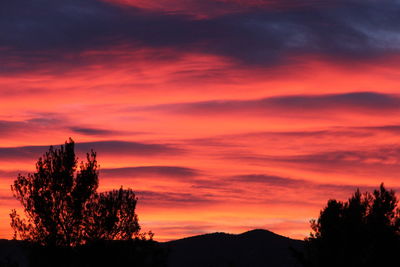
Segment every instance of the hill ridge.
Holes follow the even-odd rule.
[[[234,234],[219,232],[198,235],[175,240],[163,243],[169,250],[168,267],[187,267],[185,266],[198,267],[204,266],[213,267],[226,267],[230,266],[241,267],[245,267],[249,266],[256,267],[266,266],[273,267],[298,267],[299,265],[294,258],[290,249],[291,248],[301,251],[303,248],[304,241],[292,239],[272,232],[264,229],[254,229],[238,234]]]
[[[257,228],[240,233],[234,234],[236,233],[220,232],[214,232],[201,234],[190,236],[188,236],[176,239],[167,241],[160,243],[167,243],[174,242],[182,240],[195,239],[205,237],[203,238],[223,236],[230,237],[244,237],[258,235],[263,235],[267,234],[273,236],[281,238],[285,238],[290,240],[299,241],[304,241],[299,239],[295,239],[282,235],[278,234],[266,229]]]

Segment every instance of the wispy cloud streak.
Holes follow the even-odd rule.
[[[373,92],[358,92],[354,93],[317,95],[304,95],[282,96],[251,100],[221,100],[187,103],[169,104],[151,107],[137,108],[131,110],[139,110],[144,109],[167,112],[171,112],[185,115],[187,114],[201,116],[235,114],[235,116],[241,114],[246,115],[251,114],[263,116],[276,116],[300,114],[315,114],[316,111],[325,113],[347,112],[366,113],[377,112],[382,113],[390,111],[395,112],[400,111],[400,97],[396,95],[391,95]]]
[[[102,154],[109,155],[109,154],[118,155],[137,155],[148,156],[160,154],[179,153],[183,153],[182,149],[174,147],[170,145],[158,144],[151,144],[135,142],[121,141],[98,141],[96,142],[84,142],[76,144],[76,152],[82,154],[86,153],[92,149]],[[48,150],[49,146],[26,146],[22,147],[0,147],[0,159],[30,159],[37,158],[42,155]]]

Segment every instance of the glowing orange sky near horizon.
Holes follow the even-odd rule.
[[[310,72],[302,73],[296,68],[281,67],[293,74],[281,76],[279,66],[272,71],[260,69],[255,71],[251,82],[246,72],[231,67],[221,58],[190,54],[187,57],[154,70],[146,67],[147,62],[142,62],[148,83],[133,73],[121,61],[120,68],[76,71],[64,76],[35,73],[0,78],[1,86],[17,92],[14,88],[23,88],[27,84],[44,90],[34,94],[22,92],[16,95],[3,96],[1,100],[2,121],[21,123],[3,134],[2,147],[60,144],[70,135],[78,142],[118,140],[171,145],[185,151],[174,154],[163,153],[151,155],[119,154],[118,149],[103,154],[100,148],[98,155],[101,169],[147,166],[176,166],[197,170],[196,174],[180,177],[155,172],[132,178],[122,172],[111,178],[100,173],[100,190],[107,190],[123,185],[139,191],[158,192],[160,196],[139,196],[138,212],[143,229],[155,231],[157,240],[166,240],[213,231],[239,232],[254,228],[266,228],[294,238],[304,238],[309,231],[308,221],[316,216],[328,198],[345,198],[357,186],[369,188],[383,181],[393,188],[398,186],[396,175],[398,168],[396,156],[378,150],[398,145],[396,133],[373,127],[398,123],[398,111],[393,111],[391,116],[382,112],[338,107],[320,114],[305,107],[303,114],[296,114],[287,107],[273,106],[266,114],[252,109],[252,105],[223,110],[175,111],[170,105],[220,99],[240,101],[289,95],[317,95],[346,93],[346,86],[353,92],[373,91],[374,84],[382,84],[387,94],[396,92],[397,80],[392,78],[398,68],[385,66],[366,66],[358,71],[349,71],[337,65],[315,61],[303,63]],[[233,76],[236,82],[205,82],[206,86],[195,83],[183,91],[191,79],[190,75],[179,80],[170,77],[181,68],[191,66],[196,73],[206,72],[211,63],[225,67],[223,78]],[[9,209],[16,206],[16,202],[8,199],[11,195],[9,187],[14,177],[0,174],[3,178],[1,183],[2,207],[1,237],[10,238],[11,234],[7,221]],[[39,154],[32,158],[1,158],[2,170],[9,173],[16,170],[31,171]],[[108,130],[109,132],[90,135],[71,131],[70,127]],[[168,90],[168,94],[149,92],[133,85],[129,90],[127,85],[141,83],[157,90]],[[268,176],[302,181],[292,185],[290,181],[269,181]],[[247,175],[260,175],[260,181],[234,178]],[[332,153],[355,151],[355,155],[327,157]],[[21,110],[15,110],[16,97],[21,105]],[[302,161],[300,157],[310,155],[315,157]],[[347,185],[346,190],[335,185]],[[263,72],[271,78],[264,79]],[[94,86],[97,95],[92,96]],[[324,83],[324,91],[319,90]]]
[[[8,215],[11,208],[19,207],[12,198],[10,187],[18,172],[24,173],[33,171],[35,161],[49,146],[63,143],[68,137],[97,151],[100,167],[100,191],[109,190],[121,186],[134,188],[139,199],[137,210],[143,231],[153,230],[156,240],[163,241],[215,231],[237,233],[256,228],[264,228],[289,237],[302,239],[310,233],[309,220],[316,217],[329,198],[346,199],[358,186],[363,190],[371,190],[383,182],[390,188],[399,189],[400,149],[400,103],[399,88],[400,74],[399,55],[393,54],[364,61],[327,57],[305,53],[291,56],[284,63],[268,65],[245,65],[227,56],[197,51],[181,51],[167,47],[142,47],[135,49],[122,45],[115,45],[103,50],[99,48],[80,52],[79,57],[85,59],[85,63],[70,66],[52,62],[43,62],[33,69],[0,74],[0,238],[12,238]],[[155,7],[149,5],[156,2],[119,0],[141,8],[162,9],[171,1],[162,1]],[[193,9],[192,2],[176,1],[179,11],[193,10],[202,14],[203,9]],[[213,1],[240,4],[244,1]],[[251,1],[265,5],[272,1]],[[83,148],[78,154],[83,159]]]

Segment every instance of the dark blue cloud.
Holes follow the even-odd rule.
[[[93,149],[99,153],[109,154],[132,155],[152,155],[163,154],[182,153],[183,150],[172,145],[164,144],[141,143],[137,142],[119,141],[99,141],[95,142],[77,143],[76,147],[78,152],[84,153]]]
[[[48,114],[47,116],[39,116],[31,119],[19,121],[14,121],[0,120],[0,136],[11,135],[17,135],[21,133],[30,133],[33,131],[40,131],[47,130],[48,132],[48,127],[56,128],[59,127],[63,120],[59,117],[56,117],[52,115]]]
[[[371,111],[375,112],[400,111],[400,99],[397,95],[393,95],[370,92],[357,92],[355,93],[316,95],[305,95],[283,96],[252,100],[222,100],[186,103],[169,104],[150,107],[146,107],[143,109],[157,110],[161,110],[165,112],[171,112],[185,114],[191,114],[208,116],[210,114],[221,114],[228,113],[249,114],[247,113],[275,116],[279,116],[287,114],[295,115],[300,113],[304,114],[308,112],[318,112],[322,115],[326,112],[349,111],[370,113]]]
[[[199,175],[198,171],[194,169],[184,167],[172,166],[141,166],[137,167],[133,167],[113,168],[106,169],[102,168],[99,173],[104,177],[116,177],[121,178],[140,177],[138,178],[153,176],[161,177],[182,178],[191,178]]]
[[[362,189],[362,191],[373,191],[375,187],[369,186],[361,185],[356,185],[346,184],[348,185],[340,184],[318,183],[312,181],[300,179],[296,179],[285,177],[261,174],[247,174],[245,175],[239,175],[231,177],[229,180],[233,182],[237,182],[251,184],[256,184],[263,185],[269,187],[278,187],[290,189],[295,189],[320,190],[323,192],[329,191],[346,192],[350,194],[358,188]]]
[[[381,146],[363,150],[338,150],[292,156],[270,157],[269,160],[278,162],[297,163],[308,165],[318,165],[322,167],[328,167],[332,169],[340,169],[340,166],[354,167],[364,165],[365,168],[374,166],[384,168],[389,168],[394,171],[400,168],[399,162],[400,152],[400,146],[396,145],[389,146]],[[367,171],[372,171],[370,167]]]
[[[248,174],[244,175],[240,175],[234,176],[228,180],[234,182],[255,183],[266,184],[264,185],[275,186],[287,187],[300,186],[304,186],[308,184],[309,182],[302,180],[298,180],[290,178],[275,176],[271,175],[257,174]]]
[[[141,205],[149,205],[151,206],[156,205],[160,207],[165,206],[173,207],[186,206],[191,206],[209,204],[214,204],[219,200],[213,197],[217,197],[210,194],[205,195],[201,194],[184,193],[168,192],[147,191],[141,190],[136,190],[135,192],[139,199]]]
[[[209,18],[197,19],[187,15],[150,12],[131,7],[123,7],[94,0],[15,0],[0,2],[0,54],[3,60],[0,71],[13,71],[33,68],[40,64],[57,62],[59,67],[80,64],[89,64],[87,58],[81,57],[81,52],[88,50],[106,50],[115,45],[124,45],[130,51],[143,47],[162,48],[172,48],[176,53],[192,51],[226,56],[245,64],[273,65],[284,62],[294,55],[312,53],[340,60],[359,60],[399,52],[400,2],[393,0],[374,1],[370,0],[326,1],[330,4],[315,4],[311,1],[288,8],[269,8],[247,9],[243,12]]]
[[[125,132],[121,131],[109,130],[99,128],[80,126],[69,126],[72,124],[70,120],[64,116],[53,114],[36,114],[37,116],[33,118],[25,120],[15,121],[0,120],[0,136],[24,134],[28,134],[32,132],[32,131],[36,132],[54,130],[66,130],[83,135],[94,136],[98,136],[123,135],[129,133],[129,135],[140,134],[144,134],[144,132]]]
[[[111,154],[116,155],[148,156],[157,155],[172,155],[183,152],[182,149],[166,144],[155,144],[121,141],[99,141],[95,142],[91,142],[77,143],[75,149],[76,153],[81,154],[87,153],[92,149],[97,152],[99,156]],[[49,148],[49,146],[26,146],[22,147],[0,147],[0,160],[27,159],[36,159],[44,154]]]
[[[70,130],[76,133],[92,136],[103,136],[114,135],[118,133],[117,131],[108,130],[104,129],[95,128],[77,127],[71,127]]]
[[[400,154],[400,147],[396,144],[391,146],[382,146],[377,148],[362,150],[338,150],[300,155],[274,156],[264,155],[245,154],[236,156],[227,156],[226,158],[259,162],[273,162],[296,163],[306,166],[309,165],[317,165],[321,167],[321,169],[328,168],[331,172],[336,170],[340,171],[340,167],[357,167],[364,166],[364,168],[370,167],[381,167],[386,168],[390,167],[391,170],[400,170],[399,160]],[[364,170],[367,171],[373,171],[369,168]]]
[[[16,131],[18,131],[25,128],[27,126],[26,123],[17,121],[6,121],[2,120],[1,122],[0,120],[0,136],[7,135],[8,135]]]
[[[145,134],[148,132],[129,131],[109,130],[102,128],[91,127],[79,126],[73,126],[67,128],[74,133],[77,133],[82,135],[93,136],[108,136],[123,135],[127,135],[131,136],[136,135]]]
[[[381,126],[361,127],[355,128],[358,129],[365,130],[373,132],[385,132],[395,134],[399,134],[400,132],[400,125],[383,125]]]

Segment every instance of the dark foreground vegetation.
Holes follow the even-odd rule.
[[[208,234],[162,243],[150,243],[146,242],[141,244],[123,244],[118,241],[111,241],[104,245],[74,249],[60,250],[49,259],[41,259],[52,251],[44,247],[39,248],[39,255],[37,249],[30,252],[31,260],[35,260],[35,264],[41,264],[45,263],[49,266],[154,266],[181,267],[253,267],[302,267],[291,254],[290,247],[301,250],[305,241],[290,239],[265,230],[254,230],[242,234],[236,235],[221,233]],[[8,250],[11,259],[16,259],[16,254],[22,255],[18,260],[19,266],[30,266],[23,264],[29,260],[24,260],[26,251],[21,251],[22,244],[4,240],[4,242],[0,242],[0,250],[14,246],[13,253]]]
[[[135,210],[137,201],[134,192],[130,189],[121,189],[101,193],[97,192],[99,181],[96,154],[93,150],[87,154],[86,162],[82,161],[79,165],[74,149],[74,143],[71,139],[58,149],[52,148],[37,161],[35,173],[24,176],[20,173],[11,188],[14,195],[24,208],[25,218],[21,218],[15,209],[10,213],[11,225],[15,232],[14,237],[42,245],[53,247],[73,247],[102,240],[131,240],[138,237],[145,239],[146,233],[139,234],[140,228]],[[149,233],[150,239],[153,233]]]
[[[345,267],[349,266],[356,267],[400,266],[398,257],[400,250],[400,211],[398,207],[398,200],[394,191],[388,190],[382,185],[372,193],[367,192],[362,195],[358,189],[347,201],[343,202],[335,200],[329,200],[327,206],[322,210],[318,219],[311,221],[311,227],[313,231],[308,239],[306,239],[306,254],[296,254],[305,267]]]
[[[11,210],[11,226],[14,230],[14,239],[24,240],[16,245],[20,255],[29,266],[138,266],[164,266],[165,258],[164,250],[153,239],[153,233],[141,233],[138,217],[135,212],[137,199],[132,189],[120,189],[101,193],[97,192],[99,182],[96,155],[94,151],[87,153],[86,160],[79,163],[74,150],[74,143],[71,138],[63,147],[57,148],[50,147],[49,151],[39,158],[36,164],[36,172],[24,176],[20,174],[11,187],[14,197],[20,202],[24,209],[24,213],[21,217],[16,210]],[[3,261],[3,265],[14,266],[17,262],[6,257]]]
[[[0,240],[0,267],[52,267],[56,266],[65,267],[83,267],[132,266],[155,267],[161,267],[166,266],[166,262],[167,250],[158,243],[150,240],[140,240],[122,241],[114,240],[100,241],[88,244],[73,247],[45,246],[30,242],[7,240]]]
[[[294,240],[280,236],[265,230],[255,230],[239,235],[233,235],[218,233],[194,237],[163,243],[154,242],[152,232],[142,233],[136,211],[137,199],[132,189],[120,189],[107,192],[97,192],[99,181],[96,154],[93,150],[87,154],[86,160],[79,163],[74,151],[74,143],[71,139],[58,149],[52,147],[36,162],[36,172],[25,176],[19,175],[12,186],[12,192],[25,210],[22,216],[15,210],[10,211],[11,225],[15,232],[13,241],[0,240],[0,267],[33,266],[89,267],[93,266],[182,267],[259,267],[263,266],[276,267],[358,267],[399,266],[397,255],[400,250],[400,212],[398,206],[398,200],[394,192],[385,188],[383,184],[376,191],[363,193],[358,190],[346,201],[329,200],[326,207],[322,210],[318,219],[311,221],[312,233],[304,241]]]

